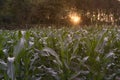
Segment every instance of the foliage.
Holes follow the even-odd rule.
[[[1,0],[0,3],[0,25],[11,24],[15,25],[15,24],[19,25],[24,24],[46,24],[51,25],[49,24],[64,25],[69,24],[68,21],[69,21],[66,16],[69,12],[74,11],[82,15],[83,24],[87,25],[90,24],[115,24],[120,25],[120,21],[119,17],[120,13],[120,2],[117,0],[96,0],[75,0]]]
[[[119,80],[120,70],[120,39],[120,30],[118,27],[96,26],[91,27],[90,25],[90,27],[78,28],[72,28],[74,29],[67,28],[63,28],[57,29],[49,27],[50,28],[43,28],[37,29],[39,28],[23,31],[16,30],[18,31],[16,31],[0,30],[0,79],[9,80],[7,79],[16,80],[68,80]]]

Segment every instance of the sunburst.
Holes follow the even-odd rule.
[[[70,13],[69,16],[71,22],[75,25],[76,25],[80,24],[81,20],[81,16],[76,13]]]

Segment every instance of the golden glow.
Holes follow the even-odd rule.
[[[78,25],[81,21],[81,19],[80,15],[79,15],[76,13],[70,13],[69,16],[70,20],[74,25]]]

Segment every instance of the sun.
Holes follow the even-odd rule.
[[[70,13],[69,16],[70,20],[74,25],[78,25],[81,21],[81,19],[80,15],[79,15],[76,13]]]

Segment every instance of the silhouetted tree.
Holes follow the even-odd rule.
[[[99,24],[103,23],[120,24],[120,1],[116,0],[0,0],[0,24],[35,24],[69,24],[68,20],[67,19],[66,14],[67,16],[70,10],[75,11],[81,14],[83,20],[83,24],[92,24],[99,23]]]

